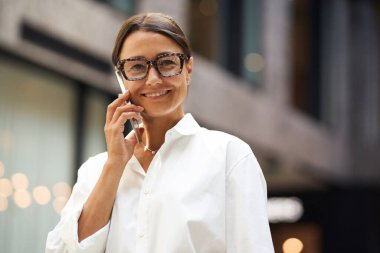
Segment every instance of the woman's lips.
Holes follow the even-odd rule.
[[[161,91],[157,91],[153,92],[143,93],[142,96],[150,98],[157,98],[165,95],[169,93],[171,91],[169,90],[163,90]]]

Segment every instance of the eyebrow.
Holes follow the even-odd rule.
[[[125,59],[128,61],[143,60],[148,60],[145,57],[141,56],[135,56]],[[168,51],[163,51],[165,52],[161,52],[156,55],[154,59],[156,59],[161,56],[167,55],[168,54],[172,54],[176,52]]]

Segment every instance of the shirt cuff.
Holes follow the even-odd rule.
[[[61,237],[67,248],[69,253],[103,253],[105,250],[107,241],[110,222],[109,222],[102,228],[90,236],[83,240],[79,244],[78,237],[78,221],[81,211],[77,211],[71,215],[68,219],[63,228],[61,233]]]

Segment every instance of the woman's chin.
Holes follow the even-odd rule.
[[[143,118],[147,119],[147,120],[151,119],[164,118],[177,118],[177,117],[181,118],[183,115],[184,114],[182,109],[178,110],[170,110],[164,109],[160,110],[159,108],[151,108],[153,109],[146,108],[141,114]]]

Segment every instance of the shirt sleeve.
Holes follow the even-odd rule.
[[[260,167],[253,153],[251,152],[238,160],[232,167],[227,175],[226,186],[226,243],[228,253],[274,253],[273,244],[271,236],[267,214],[267,196],[266,183]]]
[[[61,213],[61,218],[59,222],[56,226],[48,235],[46,244],[45,253],[104,253],[106,246],[110,222],[105,226],[81,242],[78,241],[78,220],[84,205],[90,193],[93,186],[87,181],[90,178],[86,175],[89,169],[93,169],[91,158],[87,162],[82,165],[78,172],[78,178],[77,182],[74,186],[70,198]]]

